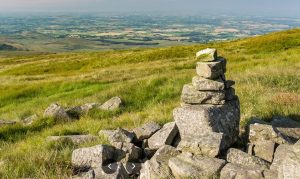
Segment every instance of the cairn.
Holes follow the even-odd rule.
[[[174,118],[180,134],[181,139],[178,148],[184,151],[216,158],[219,152],[228,148],[237,140],[239,133],[240,110],[238,97],[235,94],[234,88],[232,87],[235,83],[234,81],[226,80],[225,76],[226,68],[226,59],[217,56],[217,49],[205,49],[197,53],[196,56],[199,60],[196,67],[197,76],[193,77],[191,84],[185,84],[182,91],[181,100],[182,102],[181,107],[176,108],[173,112]]]

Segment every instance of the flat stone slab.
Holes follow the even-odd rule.
[[[278,144],[287,144],[292,143],[292,140],[288,137],[279,131],[274,127],[270,125],[255,123],[256,124],[251,124],[249,128],[249,141],[254,144],[259,141],[263,141],[270,140]]]
[[[190,153],[183,153],[175,157],[169,159],[169,166],[172,171],[173,175],[177,178],[213,178],[218,176],[222,168],[226,163],[226,161],[221,159],[205,157],[193,155]]]
[[[132,162],[139,162],[140,158],[140,157],[142,154],[142,150],[138,147],[131,143],[115,142],[111,144],[116,148],[115,157],[115,161],[120,161],[120,159],[123,163]]]
[[[168,178],[174,178],[168,166],[169,159],[176,156],[180,154],[180,152],[173,147],[168,145],[166,145],[157,150],[157,151],[151,159],[145,162],[142,166],[142,170],[141,170],[139,178],[142,179],[149,179]]]
[[[196,76],[192,78],[192,83],[196,90],[201,91],[215,91],[224,90],[225,88],[225,84],[222,78],[217,78],[219,79],[213,80],[208,79],[198,76]]]
[[[269,169],[270,165],[268,162],[258,157],[254,156],[251,155],[240,150],[234,148],[230,148],[227,153],[227,161],[234,164],[239,165],[246,167],[254,168]]]
[[[97,140],[97,137],[92,135],[68,135],[66,136],[51,136],[47,137],[47,141],[50,142],[56,142],[60,141],[69,140],[75,144],[80,144],[88,142],[91,142]]]
[[[223,135],[222,133],[215,133],[211,132],[213,133],[209,133],[200,137],[189,136],[191,137],[187,138],[187,137],[181,140],[177,148],[185,152],[189,152],[197,155],[201,155],[211,157],[216,157],[219,153],[221,146],[222,139]]]
[[[198,62],[196,66],[196,71],[199,76],[209,79],[216,79],[223,75],[226,71],[226,60],[223,58],[218,58],[218,59],[212,62]]]
[[[201,61],[205,62],[209,62],[214,61],[217,59],[217,50],[215,49],[208,48],[203,50],[202,50],[196,53],[196,58]]]
[[[278,171],[278,178],[291,179],[296,179],[300,178],[300,171],[299,173],[300,165],[300,141],[297,142],[297,143],[291,146],[291,150],[284,155],[286,155],[284,159],[281,162],[277,169]]]
[[[182,140],[191,136],[195,136],[200,140],[203,135],[214,132],[219,133],[223,133],[222,143],[221,146],[221,150],[226,148],[232,145],[237,140],[239,133],[240,110],[238,99],[233,101],[229,101],[222,105],[189,105],[177,108],[173,110],[173,114],[175,122],[178,127]]]
[[[137,139],[141,141],[142,140],[150,138],[152,135],[160,129],[161,129],[161,126],[158,124],[154,122],[151,122],[147,123],[140,127],[133,129],[133,131],[135,134]]]
[[[122,104],[122,101],[120,97],[114,97],[110,99],[100,106],[99,105],[99,109],[104,110],[114,110],[119,109]]]
[[[200,91],[196,90],[194,86],[191,84],[186,84],[188,85],[184,85],[183,88],[181,96],[181,101],[185,103],[192,104],[216,104],[214,105],[220,104],[224,104],[225,102],[225,95],[226,91],[225,90],[219,91]]]
[[[163,128],[158,131],[148,139],[148,147],[151,149],[157,149],[165,145],[171,145],[174,139],[178,132],[178,129],[175,123],[176,122],[171,122],[164,125]]]
[[[60,104],[54,103],[50,105],[44,112],[44,117],[49,117],[59,120],[71,120],[70,116],[67,113],[64,108],[59,105]]]
[[[262,169],[257,168],[245,167],[243,166],[230,163],[229,163],[225,165],[225,166],[221,171],[220,175],[220,179],[260,179],[264,178],[263,171]]]
[[[73,151],[72,156],[72,165],[76,168],[91,168],[89,167],[95,168],[100,167],[113,160],[114,158],[115,147],[104,145],[98,145],[96,146],[84,148],[80,148]]]
[[[135,134],[124,129],[119,128],[116,130],[101,130],[99,131],[99,135],[105,136],[109,141],[110,143],[119,142],[129,143],[132,142],[135,136]]]
[[[275,153],[274,154],[274,158],[272,164],[270,168],[272,170],[276,170],[276,172],[281,164],[282,166],[282,161],[284,160],[287,155],[288,154],[292,152],[292,145],[282,144],[283,145],[279,145],[276,149]]]
[[[258,141],[260,142],[256,142],[256,144],[255,144],[253,149],[254,155],[267,161],[271,163],[272,163],[273,159],[273,157],[275,149],[275,143],[272,141]]]

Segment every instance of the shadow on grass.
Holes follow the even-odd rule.
[[[11,142],[13,142],[12,143],[22,139],[26,138],[27,134],[41,131],[42,130],[45,128],[54,126],[57,122],[52,118],[41,118],[33,123],[31,126],[24,126],[21,124],[17,124],[12,126],[8,126],[0,128],[0,141]]]

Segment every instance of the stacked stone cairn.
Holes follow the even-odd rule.
[[[218,57],[216,49],[206,49],[197,53],[198,62],[196,67],[197,75],[192,80],[192,84],[184,85],[181,98],[181,106],[173,110],[174,122],[170,122],[162,126],[154,122],[147,123],[130,131],[124,129],[110,130],[100,130],[99,135],[106,138],[111,145],[99,145],[74,150],[72,154],[72,163],[74,170],[73,178],[88,179],[118,179],[137,178],[141,179],[176,178],[207,178],[238,179],[277,178],[296,179],[300,178],[300,123],[289,119],[281,118],[276,118],[270,123],[255,119],[250,123],[247,131],[248,135],[248,154],[246,150],[246,145],[236,145],[239,134],[240,111],[239,100],[233,88],[234,82],[225,79],[226,61],[223,57]],[[64,136],[63,140],[67,139],[76,143],[96,140],[96,136]],[[57,137],[49,137],[49,141],[57,140]]]

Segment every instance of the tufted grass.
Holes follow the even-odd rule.
[[[42,117],[31,126],[18,125],[0,128],[0,178],[68,178],[72,173],[70,162],[72,149],[87,146],[108,142],[99,137],[98,141],[81,145],[76,145],[69,143],[50,144],[45,141],[46,137],[52,135],[83,134],[97,134],[100,129],[113,129],[120,127],[131,129],[142,124],[147,121],[156,121],[162,124],[172,120],[172,110],[180,104],[180,95],[183,84],[191,82],[191,78],[195,75],[195,66],[196,60],[194,55],[198,50],[208,47],[218,48],[219,55],[228,58],[227,78],[236,81],[236,92],[240,98],[241,104],[241,126],[244,126],[251,117],[259,117],[265,120],[269,120],[275,115],[287,116],[300,121],[300,29],[274,33],[263,36],[218,43],[151,49],[137,49],[118,51],[73,53],[52,54],[4,56],[0,58],[0,119],[13,120],[19,121],[30,115],[35,114],[42,116],[44,109],[52,103],[57,102],[66,107],[92,102],[97,102],[101,103],[113,96],[120,96],[124,102],[124,107],[117,111],[107,112],[94,110],[79,120],[68,123],[63,123]]]

